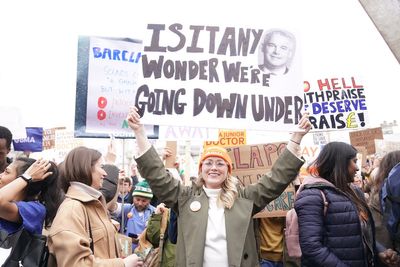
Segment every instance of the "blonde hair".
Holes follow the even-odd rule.
[[[217,201],[218,205],[222,205],[224,208],[231,209],[234,203],[238,196],[238,192],[237,187],[238,182],[237,178],[228,174],[221,186],[221,190]],[[197,185],[201,187],[205,184],[203,178],[201,174],[199,174]]]

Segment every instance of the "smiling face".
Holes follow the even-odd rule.
[[[269,68],[279,68],[286,67],[287,62],[288,62],[292,55],[292,41],[287,37],[278,33],[274,33],[271,37],[266,44],[265,51],[265,55],[266,63]]]
[[[347,182],[353,182],[354,180],[354,178],[356,174],[359,169],[357,163],[357,157],[355,157],[351,159],[349,163],[348,170],[350,177],[351,180]]]
[[[227,177],[228,173],[228,166],[226,162],[222,159],[218,157],[207,157],[203,162],[201,168],[201,175],[204,181],[205,188],[206,187],[212,189],[216,189],[220,188]]]
[[[91,186],[96,189],[100,189],[102,187],[103,181],[104,179],[107,175],[106,171],[103,169],[104,165],[104,159],[101,157],[92,168],[92,182]]]

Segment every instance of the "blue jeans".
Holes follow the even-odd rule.
[[[283,262],[278,261],[280,262],[271,261],[263,259],[260,262],[260,266],[263,267],[283,267]]]

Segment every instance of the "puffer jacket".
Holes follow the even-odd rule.
[[[323,190],[329,205],[325,216],[323,199],[320,192],[321,188],[311,188],[301,191],[297,197],[295,203],[295,209],[298,216],[300,245],[302,252],[302,266],[322,266],[326,267],[333,266],[358,266],[362,267],[369,266],[377,266],[374,226],[372,217],[369,211],[369,221],[371,224],[373,237],[371,250],[374,255],[372,261],[368,263],[364,247],[359,214],[355,204],[351,201],[349,197],[326,180],[321,178],[309,177],[305,179],[307,183],[316,183],[324,185]]]

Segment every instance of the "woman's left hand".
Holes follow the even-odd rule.
[[[166,160],[168,157],[172,156],[172,150],[170,148],[166,147],[163,149],[162,156],[162,160]]]
[[[38,159],[27,169],[25,173],[31,176],[33,182],[43,180],[52,174],[52,172],[47,172],[51,166],[51,165],[48,160],[40,159]]]
[[[301,140],[303,137],[305,135],[311,130],[312,126],[310,121],[309,120],[309,113],[305,112],[307,113],[304,113],[298,124],[298,126],[300,130],[293,133],[291,139],[293,141],[296,143],[300,144]]]

